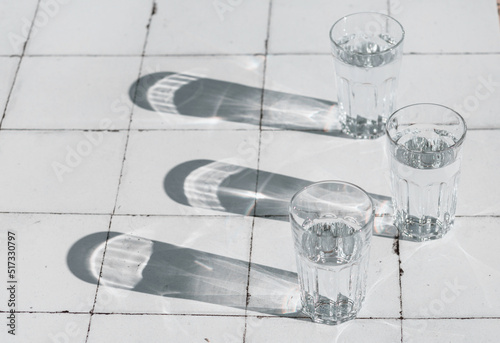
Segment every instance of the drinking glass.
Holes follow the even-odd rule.
[[[367,271],[374,216],[374,211],[371,199],[361,188],[349,183],[338,181],[323,181],[304,188],[295,194],[290,202],[289,213],[292,230],[301,295],[302,311],[315,322],[329,324],[338,324],[355,318],[360,309],[365,296]]]
[[[404,30],[400,23],[394,19],[384,14],[367,12],[352,14],[342,18],[333,25],[330,31],[330,37],[336,75],[336,81],[340,123],[345,134],[357,138],[369,139],[378,137],[384,134],[384,127],[387,119],[392,112],[395,101],[396,91],[403,50]]]
[[[441,105],[433,104],[414,104],[398,110],[388,119],[386,130],[388,139],[387,145],[390,165],[393,202],[395,213],[395,225],[398,229],[402,238],[417,241],[425,241],[440,238],[452,228],[454,221],[457,203],[457,191],[460,174],[462,147],[466,133],[466,124],[461,115],[451,109]]]

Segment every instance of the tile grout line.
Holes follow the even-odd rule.
[[[251,129],[253,128],[217,129],[191,128],[150,128],[146,129],[140,128],[132,129],[134,128],[126,129],[128,128],[118,129],[100,129],[78,128],[2,128],[1,131],[15,131],[38,132],[110,132],[108,133],[131,132],[194,132],[198,131],[209,132],[250,132],[254,131],[275,132],[298,132],[320,134],[327,137],[329,132],[318,129],[298,129],[290,128],[284,129],[266,128],[264,127],[260,129],[259,128]],[[467,131],[500,131],[500,127],[491,127],[489,128],[468,128]],[[335,132],[331,132],[332,137],[336,137]],[[346,139],[357,140],[350,138],[344,138]]]
[[[259,131],[258,146],[256,171],[257,169],[255,188],[255,195],[258,191],[261,150],[262,138],[262,125],[264,110],[264,101],[267,65],[268,52],[268,48],[270,33],[270,26],[272,10],[272,0],[269,0],[267,27],[266,38],[264,44],[264,57],[262,73],[262,81],[260,105]],[[247,277],[245,310],[244,327],[242,338],[242,342],[246,343],[246,339],[248,326],[248,307],[251,296],[249,292],[252,256],[253,242],[253,238],[256,218],[257,200],[255,196],[251,230]]]
[[[254,215],[248,215],[220,214],[188,214],[190,215],[181,214],[141,213],[107,213],[75,212],[51,212],[29,211],[0,211],[0,215],[4,214],[27,215],[54,215],[83,216],[111,216],[109,215],[118,216],[143,217],[197,217],[202,218],[206,217],[211,218],[234,218],[253,217],[266,219],[281,218],[288,217],[288,214],[276,214]],[[500,218],[500,214],[492,214],[490,215],[456,215],[455,218]]]
[[[402,277],[404,273],[404,271],[401,266],[402,264],[400,250],[401,244],[400,246],[399,230],[396,237],[395,236],[395,241],[394,243],[398,258],[398,280],[399,286],[400,308],[400,327],[401,343],[405,342],[404,341],[403,324],[404,317],[403,316],[403,298],[402,281]]]
[[[1,130],[5,132],[9,131],[14,132],[46,132],[50,133],[55,132],[104,132],[109,133],[132,132],[251,132],[256,131],[286,133],[305,133],[318,134],[322,136],[331,136],[323,130],[305,129],[304,130],[298,129],[272,129],[266,128],[246,129],[242,128],[232,129],[197,129],[193,128],[177,129],[174,128],[170,129],[161,128],[141,129],[115,129],[111,130],[107,129],[79,129],[63,128],[59,129],[55,128],[1,128]],[[468,128],[467,132],[486,131],[500,131],[500,127],[496,128]],[[331,137],[339,138],[333,131]],[[356,140],[349,138],[344,138],[348,140]]]
[[[400,323],[400,342],[402,343],[404,342],[403,321],[403,309],[402,280],[403,270],[401,267],[400,243],[399,234],[399,230],[395,238],[394,237],[393,249],[396,253],[398,258],[398,282],[399,286],[400,310],[400,315],[399,319]],[[391,16],[391,0],[387,0],[387,12],[388,16]]]
[[[25,53],[35,22],[37,16],[39,11],[41,0],[38,0],[37,4],[26,39],[24,43],[21,55],[18,56],[19,60],[13,79],[6,101],[2,116],[0,119],[0,130],[2,127],[2,125],[5,118],[6,114],[10,101],[17,79],[18,75]]]
[[[398,281],[399,285],[400,309],[400,342],[402,343],[404,342],[403,327],[403,314],[402,291],[402,274],[400,250],[399,232],[398,230],[395,239],[394,237],[393,248],[394,252],[397,254],[398,260]],[[387,15],[391,17],[391,0],[387,0]]]
[[[404,56],[414,55],[419,56],[453,56],[484,55],[500,55],[500,51],[490,51],[492,52],[484,51],[474,51],[452,52],[425,52],[411,51],[409,52],[403,52]],[[270,56],[329,56],[332,54],[329,52],[319,52],[321,51],[313,52],[299,52],[289,51],[287,52],[276,52],[267,54]],[[182,55],[168,55],[166,57],[184,56]],[[186,55],[189,56],[195,57],[198,56],[205,56],[200,54],[201,55]],[[220,56],[215,54],[214,56]],[[231,56],[230,54],[226,56]]]
[[[33,58],[41,58],[54,57],[61,58],[88,57],[105,58],[150,57],[170,57],[174,58],[179,57],[222,57],[245,56],[262,56],[262,53],[256,52],[258,53],[196,53],[174,54],[92,54],[26,54],[22,56]],[[433,51],[426,52],[410,51],[408,52],[404,52],[403,55],[441,56],[466,55],[500,55],[500,51],[482,51],[442,52]],[[305,52],[289,51],[287,52],[273,52],[266,54],[269,56],[315,56],[328,56],[332,53],[319,51]],[[9,58],[22,57],[19,55],[16,54],[12,55],[0,55],[3,58]]]
[[[239,128],[233,129],[229,128],[225,129],[208,129],[198,128],[200,129],[192,128],[181,128],[177,129],[173,128],[162,128],[140,129],[132,129],[128,130],[127,128],[119,129],[98,129],[76,128],[3,128],[2,131],[10,131],[47,132],[107,132],[111,133],[126,132],[130,131],[133,132],[159,132],[166,131],[164,132],[181,131],[206,131],[225,132],[232,131],[230,132],[239,131],[258,131],[258,128],[252,129]],[[324,131],[319,130],[314,130],[320,133]]]
[[[230,318],[241,318],[248,317],[253,318],[274,320],[275,319],[304,319],[309,320],[310,318],[306,316],[291,317],[284,315],[263,315],[257,314],[253,315],[235,314],[196,313],[176,313],[154,312],[106,312],[98,311],[93,314],[112,316],[154,316],[177,317],[207,317]],[[434,321],[447,320],[491,320],[500,321],[500,316],[446,316],[444,317],[415,317],[403,318],[403,321],[416,320],[430,320]],[[60,311],[40,310],[22,310],[15,312],[21,314],[28,314],[71,315],[86,315],[90,312],[76,311],[70,311],[64,310]],[[399,317],[385,316],[373,316],[369,317],[356,317],[356,320],[399,320]],[[1,314],[7,314],[11,312],[2,309]]]
[[[407,55],[426,56],[457,56],[464,55],[462,56],[475,55],[499,55],[500,53],[500,52],[488,52],[484,51],[470,52],[420,52],[412,51],[414,52],[409,52],[403,53],[403,55]]]
[[[85,341],[87,343],[90,333],[92,325],[92,321],[97,301],[103,268],[104,265],[107,247],[109,237],[112,223],[117,205],[120,188],[127,154],[130,135],[130,130],[132,122],[134,108],[133,106],[130,112],[130,117],[128,125],[127,134],[125,141],[124,151],[116,193],[114,205],[110,218],[108,226],[108,230],[103,252],[99,275],[96,286],[95,296],[90,315]],[[156,12],[156,0],[152,0],[152,7],[146,30],[140,63],[139,62],[138,75],[138,80],[141,77],[145,53],[147,45],[152,19]],[[136,88],[133,101],[135,102],[137,96],[138,88]]]
[[[256,53],[248,52],[246,53],[196,53],[174,54],[133,54],[135,53],[127,54],[93,54],[89,53],[87,54],[83,53],[79,54],[27,54],[26,57],[39,58],[55,57],[60,58],[66,58],[64,57],[73,58],[77,57],[104,58],[117,58],[124,57],[122,58],[133,57],[215,57],[250,56],[262,56],[263,54],[258,52]],[[0,57],[18,57],[21,55],[0,55]]]

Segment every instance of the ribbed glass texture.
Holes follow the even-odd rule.
[[[366,282],[371,236],[372,237],[374,211],[370,197],[357,186],[339,181],[328,181],[311,185],[296,194],[290,203],[290,215],[301,295],[302,310],[315,322],[329,324],[337,324],[355,318],[360,309],[365,296]]]

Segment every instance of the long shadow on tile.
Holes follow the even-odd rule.
[[[330,101],[303,96],[251,87],[240,84],[217,80],[186,73],[158,72],[143,76],[130,86],[129,95],[133,102],[140,107],[155,112],[166,120],[173,115],[181,115],[252,124],[257,126],[261,126],[261,106],[262,108],[262,125],[268,127],[303,131],[347,138],[351,138],[341,132],[339,123],[336,103]]]
[[[244,215],[250,215],[278,220],[287,221],[288,205],[291,198],[298,190],[311,184],[311,181],[291,177],[284,175],[248,168],[220,161],[204,160],[192,160],[178,165],[169,171],[164,179],[164,188],[167,195],[176,202],[188,206]],[[397,236],[396,228],[392,224],[392,212],[391,197],[369,193],[375,206],[376,217],[374,231],[375,235],[393,238]],[[258,188],[254,187],[258,182]]]
[[[297,274],[292,272],[254,263],[251,264],[252,275],[252,289],[258,290],[251,296],[251,303],[246,307],[246,290],[249,262],[171,244],[133,235],[110,232],[98,232],[82,238],[73,245],[67,255],[67,264],[74,275],[86,282],[96,284],[100,271],[102,253],[106,244],[105,265],[109,267],[102,270],[100,284],[116,288],[166,297],[186,299],[253,311],[265,314],[292,317],[303,317],[297,308],[298,287]],[[265,304],[265,307],[254,306],[250,304]]]

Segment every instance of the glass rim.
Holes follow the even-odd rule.
[[[400,28],[402,33],[401,37],[396,44],[382,51],[375,53],[349,52],[349,54],[358,55],[362,56],[377,55],[389,52],[397,48],[401,45],[404,40],[405,36],[405,32],[404,28],[400,22],[394,18],[388,15],[382,13],[374,12],[356,12],[342,17],[335,22],[331,27],[329,32],[329,36],[330,40],[336,47],[345,52],[348,52],[332,38],[332,33],[336,25],[342,21],[354,16],[365,14],[378,15],[390,20],[396,23]]]
[[[370,214],[369,218],[365,224],[360,227],[359,231],[366,227],[370,222],[374,220],[375,214],[375,208],[372,197],[362,188],[352,183],[344,181],[338,180],[325,180],[321,181],[315,182],[297,191],[292,197],[289,202],[288,210],[290,219],[291,220],[298,225],[298,222],[293,217],[292,213],[293,203],[299,195],[300,195],[304,192],[314,187],[324,184],[338,184],[351,187],[359,191],[369,200],[370,208]]]
[[[392,144],[400,146],[393,138],[389,133],[388,127],[389,122],[400,112],[411,107],[424,106],[428,106],[439,107],[447,110],[456,115],[458,119],[463,125],[463,132],[458,140],[451,145],[443,149],[438,151],[426,152],[420,152],[424,154],[433,154],[437,152],[448,151],[460,146],[463,142],[465,138],[467,131],[467,125],[465,119],[456,111],[444,105],[439,104],[435,103],[417,103],[411,104],[398,109],[392,113],[386,121],[385,130],[386,135]],[[404,148],[408,150],[407,148],[402,146]]]

